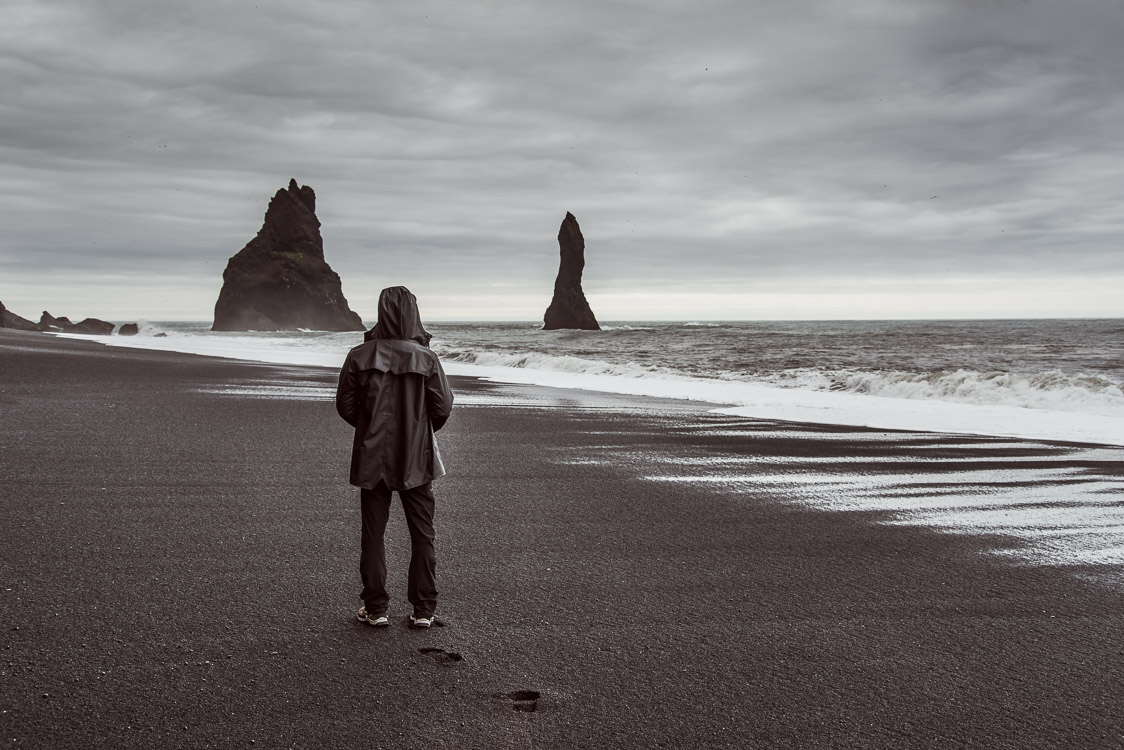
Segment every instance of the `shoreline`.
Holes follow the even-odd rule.
[[[225,385],[334,384],[333,372],[67,343],[26,344],[0,334],[3,476],[3,608],[5,709],[0,727],[15,746],[197,747],[207,745],[309,746],[354,743],[400,747],[999,747],[1113,747],[1124,739],[1124,659],[1119,648],[1121,590],[1090,563],[1029,564],[993,551],[1024,546],[1007,535],[948,534],[894,522],[894,511],[812,508],[802,492],[855,500],[837,486],[841,476],[885,480],[858,489],[885,497],[929,491],[987,485],[996,472],[1010,472],[1014,491],[1112,481],[1107,459],[1060,444],[796,424],[716,415],[698,406],[456,380],[460,401],[439,440],[451,474],[436,483],[441,627],[422,634],[404,627],[404,522],[395,511],[387,534],[393,627],[383,633],[354,622],[359,510],[346,480],[348,430],[325,401],[206,392]],[[923,482],[908,481],[920,460],[936,462]]]
[[[817,460],[811,470],[788,456],[787,467],[780,475],[755,467],[752,475],[712,464],[702,469],[682,466],[675,456],[660,457],[660,467],[674,466],[673,473],[649,476],[647,480],[720,486],[727,493],[739,494],[748,485],[777,496],[769,487],[775,482],[786,500],[825,510],[871,510],[895,516],[894,523],[925,526],[954,533],[983,533],[987,527],[1031,546],[1019,558],[1049,564],[1092,564],[1110,571],[1102,576],[1124,586],[1124,512],[1102,512],[1101,492],[1121,492],[1119,482],[1124,473],[1124,450],[1113,444],[957,432],[799,421],[750,416],[721,404],[671,397],[629,394],[453,374],[450,379],[462,405],[482,406],[611,410],[631,413],[726,418],[725,424],[773,425],[763,436],[815,435],[819,440],[873,441],[890,454],[919,442],[931,449],[969,445],[976,453],[984,446],[1006,447],[1024,454],[1006,458],[1017,463],[1019,474],[1013,477],[989,456],[987,461],[957,457],[932,460],[916,454],[905,460],[918,468],[906,472],[893,456],[872,458],[861,465],[822,467],[839,461]],[[162,350],[157,352],[281,372],[283,380],[237,378],[200,389],[204,393],[233,397],[333,401],[337,369],[324,365],[301,365]],[[1034,482],[1071,485],[1069,491],[1025,491],[1022,486]],[[106,346],[103,340],[86,336],[52,336],[58,340]],[[941,496],[948,489],[946,475],[962,478],[953,502]],[[1087,550],[1071,543],[1064,549],[1066,536],[1085,534]],[[905,494],[909,499],[900,505],[878,492]],[[744,438],[753,433],[727,429],[727,437]],[[154,350],[109,346],[105,348],[142,353]],[[859,469],[871,477],[857,482],[852,475]],[[1068,518],[1051,517],[1051,508],[1058,508]],[[971,476],[977,464],[985,469],[981,476]],[[734,460],[733,469],[746,465],[744,461]],[[1060,537],[1062,548],[1050,536]]]
[[[715,411],[732,416],[781,420],[788,422],[1010,438],[1093,445],[1124,446],[1124,416],[1082,411],[1071,411],[1001,403],[974,403],[957,399],[897,397],[840,390],[780,386],[763,382],[652,374],[640,377],[518,366],[503,366],[445,360],[447,373],[497,382],[651,398],[684,400],[710,404]],[[83,338],[108,347],[189,353],[287,365],[337,367],[347,349],[330,352],[299,347],[277,349],[252,335],[245,341],[231,339],[185,340],[192,337],[165,339],[63,336],[72,339]],[[238,357],[238,342],[254,353],[249,357]]]

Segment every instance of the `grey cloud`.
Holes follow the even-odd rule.
[[[1116,131],[1124,106],[1121,14],[1114,3],[927,1],[506,4],[323,2],[153,4],[121,2],[17,4],[1,34],[0,207],[11,218],[0,251],[0,273],[12,278],[106,267],[211,278],[257,229],[268,198],[292,176],[316,188],[330,262],[344,275],[408,274],[418,266],[479,283],[539,283],[553,272],[556,227],[566,209],[575,212],[587,234],[592,282],[623,289],[670,284],[707,288],[766,278],[898,276],[919,279],[969,267],[977,274],[1121,273],[1116,249],[1124,174]]]

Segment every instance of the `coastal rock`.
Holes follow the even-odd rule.
[[[7,328],[21,330],[36,331],[40,330],[38,325],[11,312],[0,301],[0,328]]]
[[[94,318],[87,318],[77,323],[63,328],[64,332],[68,333],[94,335],[111,335],[115,327],[114,324]]]
[[[39,323],[41,329],[46,330],[56,329],[61,330],[73,324],[70,319],[64,316],[56,318],[47,311],[43,310]]]
[[[35,327],[39,330],[49,332],[58,332],[93,335],[111,335],[114,329],[114,324],[94,318],[86,318],[75,325],[67,316],[54,317],[47,311],[42,311],[39,324]]]
[[[118,331],[118,335],[123,336],[131,336],[139,334],[139,326],[135,323],[127,323],[120,326]]]
[[[601,330],[582,290],[581,281],[584,265],[584,239],[574,215],[567,212],[559,231],[558,238],[560,249],[560,265],[554,288],[554,296],[544,316],[544,330],[568,329]]]
[[[230,258],[223,275],[224,283],[215,307],[213,331],[268,331],[307,329],[333,331],[361,331],[366,329],[359,316],[350,309],[342,291],[340,278],[325,261],[319,221],[315,214],[315,193],[310,186],[298,186],[295,180],[291,180],[287,189],[278,190],[268,206],[262,226],[257,235],[238,253]]]

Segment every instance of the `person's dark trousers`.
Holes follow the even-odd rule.
[[[411,539],[411,559],[408,577],[408,598],[413,606],[415,617],[432,616],[435,610],[437,595],[435,574],[436,564],[433,521],[435,504],[430,482],[416,487],[398,491],[404,510]],[[390,599],[386,589],[386,570],[384,536],[389,514],[392,492],[384,482],[380,482],[375,489],[361,489],[362,525],[360,570],[363,584],[362,598],[368,614],[374,616],[385,614]]]

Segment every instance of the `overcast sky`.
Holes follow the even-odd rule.
[[[677,319],[1124,316],[1124,6],[1117,0],[817,0],[485,2],[294,1],[5,0],[0,43],[0,302],[28,318],[42,311],[115,320],[210,319],[225,264],[259,230],[268,199],[292,177],[316,189],[327,260],[341,276],[351,307],[372,323],[379,288],[403,283],[416,291],[426,319],[542,319],[558,268],[557,227],[567,210],[575,213],[587,241],[584,291],[600,320]]]

